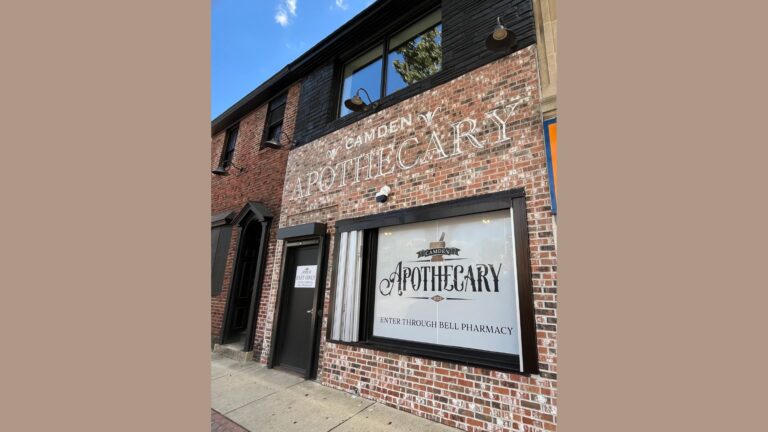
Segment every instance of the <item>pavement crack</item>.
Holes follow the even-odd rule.
[[[337,428],[346,422],[359,414],[368,408],[370,408],[377,404],[378,404],[378,402],[374,402],[374,403],[365,406],[360,410],[351,416],[344,420],[327,431],[325,432],[330,432]]]
[[[308,380],[303,380],[287,387],[284,388],[287,389],[303,383],[307,381]]]
[[[258,401],[275,394],[280,392],[280,390],[277,390],[273,392],[265,395],[259,398],[253,400],[249,402],[230,410],[224,413],[225,416],[230,413]]]
[[[277,390],[271,393],[265,395],[259,398],[255,399],[240,406],[230,410],[223,414],[225,416],[230,413],[253,403],[264,399],[270,396],[278,393],[292,387],[302,383],[306,381],[307,380],[304,380],[292,385]]]

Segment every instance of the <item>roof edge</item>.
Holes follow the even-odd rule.
[[[301,77],[294,76],[296,71],[311,66],[313,60],[317,59],[335,42],[357,26],[366,18],[379,12],[379,10],[389,5],[394,0],[377,0],[334,31],[264,82],[211,121],[211,138],[226,129],[257,107],[272,95],[276,94],[291,85]]]

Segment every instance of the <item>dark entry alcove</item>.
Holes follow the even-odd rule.
[[[224,343],[244,343],[246,335],[244,333],[248,323],[248,312],[250,307],[258,261],[258,256],[261,233],[261,223],[251,221],[243,230],[242,244],[237,259],[237,267],[232,288],[228,330]]]
[[[234,269],[220,341],[221,344],[235,345],[245,351],[252,351],[253,337],[261,292],[269,231],[272,216],[268,209],[259,203],[249,202],[232,222],[238,226],[240,233]]]

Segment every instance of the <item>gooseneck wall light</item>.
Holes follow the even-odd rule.
[[[224,166],[220,166],[212,170],[212,174],[224,176],[229,174],[227,168],[223,167]],[[244,170],[244,168],[240,167],[238,167],[232,163],[230,161],[230,166],[231,166],[239,170],[241,174]]]
[[[497,24],[492,33],[486,38],[485,43],[486,48],[492,51],[505,52],[511,50],[517,44],[516,35],[512,31],[503,25],[500,17],[497,17]]]
[[[363,88],[359,88],[351,98],[344,101],[344,105],[350,110],[354,112],[359,112],[364,110],[369,107],[375,108],[378,104],[373,102],[372,101],[367,91]],[[368,100],[368,103],[365,103],[360,96],[360,91],[364,92]]]
[[[280,149],[284,146],[280,142],[280,137],[285,136],[288,140],[288,146],[295,146],[299,142],[291,140],[287,134],[281,130],[278,135],[278,136],[272,139],[268,140],[263,143],[264,147],[276,149]]]

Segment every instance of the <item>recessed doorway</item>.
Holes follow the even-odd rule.
[[[239,226],[240,233],[232,280],[219,343],[235,350],[248,352],[253,350],[253,340],[262,288],[262,282],[268,242],[270,225],[272,217],[270,212],[260,203],[249,202],[238,215],[233,222]]]

